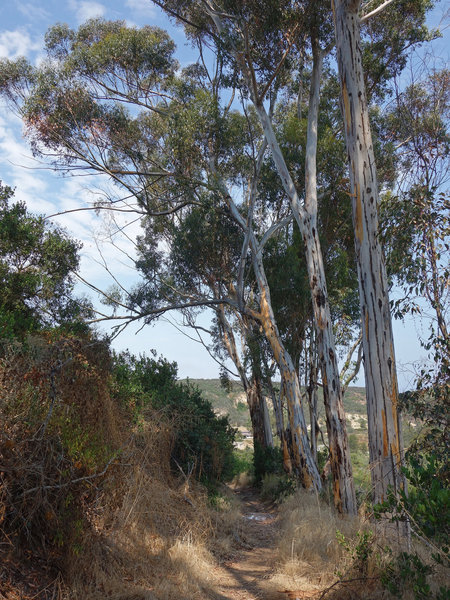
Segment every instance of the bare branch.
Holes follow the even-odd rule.
[[[259,245],[261,251],[272,236],[278,231],[292,222],[293,218],[293,214],[289,215],[289,216],[274,224],[267,230],[263,236]]]
[[[395,1],[396,0],[385,0],[382,4],[372,11],[360,17],[360,23],[365,23],[367,20],[376,15],[386,8],[389,5]]]

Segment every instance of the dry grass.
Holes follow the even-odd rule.
[[[278,563],[276,572],[272,579],[278,589],[301,590],[312,595],[317,591],[319,597],[326,589],[330,588],[326,595],[327,600],[365,599],[369,600],[388,599],[394,598],[381,585],[380,574],[397,553],[407,550],[407,541],[405,537],[400,536],[397,527],[391,524],[381,524],[370,521],[363,515],[352,518],[339,516],[334,509],[312,493],[301,490],[283,502],[280,508],[280,536],[278,544]],[[411,551],[417,553],[425,564],[433,563],[430,549],[419,541],[413,540]],[[448,570],[438,566],[430,581],[432,589],[437,589],[441,585],[448,585]],[[366,560],[361,560],[356,551],[357,547],[361,548],[364,534],[368,536],[367,545],[369,552]],[[413,589],[405,589],[402,596],[406,600],[414,600]],[[338,530],[345,539],[344,543],[339,543],[336,533]],[[331,587],[340,579],[348,582]],[[392,552],[386,551],[386,547],[391,548]]]
[[[0,461],[6,468],[0,475],[0,532],[3,541],[11,538],[10,532],[33,517],[33,532],[40,557],[62,569],[64,585],[60,576],[48,596],[60,600],[98,600],[108,598],[119,600],[179,600],[181,589],[184,600],[202,600],[211,584],[209,578],[219,556],[225,556],[232,546],[237,529],[238,511],[230,499],[224,498],[213,510],[202,486],[173,475],[170,462],[173,445],[173,425],[155,411],[149,410],[132,429],[130,418],[109,394],[106,357],[97,355],[99,349],[70,339],[59,339],[56,344],[42,338],[30,341],[32,351],[22,352],[20,347],[10,349],[0,364],[0,419],[6,425],[0,433]],[[71,527],[63,530],[61,548],[53,543],[69,498],[76,513],[65,516]],[[66,354],[70,357],[64,369],[51,378],[49,374],[57,361],[66,360]],[[10,547],[16,561],[21,561],[21,550]],[[80,431],[89,433],[82,438],[84,445],[77,445]],[[31,597],[18,591],[17,597]],[[105,461],[111,461],[108,468],[104,470]],[[24,504],[23,497],[31,500]]]
[[[217,561],[216,556],[224,554],[230,549],[238,517],[238,509],[225,500],[215,509],[211,509],[204,491],[198,486],[192,485],[186,494],[185,480],[171,476],[169,466],[170,428],[147,415],[146,430],[137,434],[127,449],[127,464],[116,478],[114,494],[104,496],[102,513],[110,516],[107,521],[94,518],[96,533],[88,535],[84,543],[85,550],[73,560],[68,573],[71,590],[70,598],[77,599],[96,600],[101,598],[179,600],[181,591],[185,600],[201,600],[211,584],[209,577]]]
[[[340,531],[347,537],[354,537],[361,525],[360,520],[356,518],[340,518],[333,508],[326,504],[316,495],[306,491],[300,490],[280,505],[280,517],[281,523],[280,540],[278,545],[279,563],[274,579],[281,588],[295,589],[299,588],[320,589],[332,584],[336,579],[335,571],[343,566],[345,552],[336,539],[336,530]]]

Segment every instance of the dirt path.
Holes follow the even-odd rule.
[[[242,548],[237,556],[232,560],[221,565],[214,574],[217,582],[217,594],[213,599],[242,600],[280,600],[287,596],[278,592],[269,581],[270,577],[273,572],[277,534],[277,512],[273,507],[263,503],[259,499],[254,489],[247,488],[234,491],[242,503]]]

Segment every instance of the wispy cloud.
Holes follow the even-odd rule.
[[[69,5],[72,11],[74,11],[77,21],[81,23],[89,19],[100,17],[104,16],[106,12],[106,7],[102,4],[98,2],[94,1],[82,0],[70,0]]]
[[[36,20],[44,20],[49,19],[50,13],[44,8],[33,3],[27,2],[20,2],[16,5],[19,12],[28,19],[35,21]]]
[[[156,12],[149,0],[126,0],[125,5],[134,12],[140,15],[140,16],[144,16],[149,18],[153,18],[156,16]]]
[[[42,41],[41,38],[32,38],[25,28],[22,27],[15,30],[0,32],[0,57],[11,59],[14,59],[20,56],[28,56],[33,52],[41,49],[42,45]]]

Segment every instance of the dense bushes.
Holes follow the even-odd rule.
[[[282,466],[283,462],[281,449],[274,447],[264,447],[257,443],[256,442],[254,449],[254,454],[253,459],[255,483],[259,485],[265,475],[272,474],[282,474],[283,470]]]
[[[156,359],[143,356],[136,358],[127,353],[114,356],[113,377],[113,389],[124,405],[131,409],[137,423],[145,417],[145,410],[150,407],[158,411],[173,425],[174,443],[172,454],[173,462],[181,467],[185,474],[190,473],[203,482],[209,485],[231,478],[233,474],[233,442],[235,433],[226,417],[217,417],[209,401],[205,400],[197,389],[188,384],[176,382],[177,370],[176,364],[162,358]]]
[[[176,382],[176,365],[163,359],[135,358],[127,354],[111,357],[107,344],[91,336],[77,338],[54,330],[26,337],[24,341],[4,341],[0,361],[0,516],[0,538],[14,541],[15,546],[43,552],[45,548],[63,559],[78,551],[83,537],[91,526],[89,514],[99,502],[106,489],[114,490],[126,475],[130,446],[137,445],[139,436],[148,437],[149,427],[157,438],[161,456],[153,451],[153,458],[146,459],[146,469],[154,469],[169,482],[170,476],[163,466],[170,463],[173,470],[179,475],[177,466],[211,486],[232,475],[232,454],[234,433],[226,418],[216,418],[210,405],[196,389]]]
[[[76,538],[83,527],[82,504],[88,502],[93,492],[92,483],[114,458],[122,441],[114,409],[108,391],[109,353],[104,343],[89,337],[82,339],[64,336],[55,331],[26,337],[24,341],[4,341],[0,363],[0,419],[2,426],[0,433],[0,512],[1,534],[26,548],[76,546]]]

